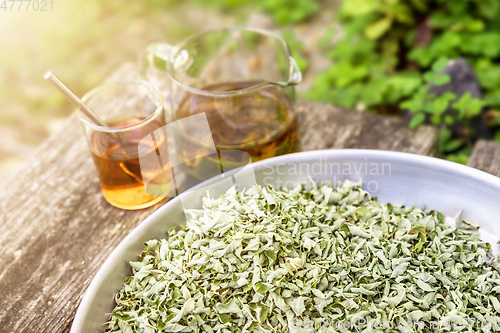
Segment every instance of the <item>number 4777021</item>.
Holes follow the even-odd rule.
[[[23,11],[39,11],[44,12],[49,11],[53,11],[53,0],[0,0],[1,5],[0,6],[0,11],[11,11],[9,12],[16,11],[20,12]]]

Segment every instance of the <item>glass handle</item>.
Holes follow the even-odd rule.
[[[302,78],[302,75],[300,69],[297,64],[294,58],[292,57],[290,57],[290,70],[288,84],[293,85],[295,85],[301,82]]]
[[[172,48],[174,48],[170,45],[165,43],[156,43],[158,44],[153,44],[148,46],[147,49],[148,54],[153,57],[156,57],[162,60],[166,63],[169,60]]]
[[[157,43],[159,44],[153,44],[147,47],[146,51],[142,52],[139,56],[137,66],[139,72],[140,78],[148,82],[154,86],[160,89],[163,94],[165,103],[165,109],[168,110],[170,105],[171,90],[170,81],[167,72],[167,67],[169,60],[171,51],[173,47],[167,44]],[[171,114],[166,113],[166,122],[170,121]]]
[[[145,80],[149,79],[148,75],[148,71],[150,68],[154,68],[160,71],[167,72],[167,63],[169,60],[171,51],[173,47],[171,45],[164,43],[156,43],[148,46],[145,52],[140,55],[138,61],[138,66],[140,73],[141,78]]]

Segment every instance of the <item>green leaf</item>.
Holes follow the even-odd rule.
[[[485,25],[483,21],[479,20],[471,20],[471,21],[467,23],[467,30],[471,31],[472,32],[480,32],[485,30]]]
[[[456,222],[457,229],[458,228],[465,230],[478,230],[479,228],[479,226],[467,221],[459,219]]]
[[[441,124],[441,116],[437,115],[432,115],[430,119],[430,122],[435,125],[437,125]]]
[[[443,148],[443,151],[448,152],[454,151],[461,147],[462,145],[462,143],[460,139],[455,139],[448,141]]]
[[[387,11],[390,15],[395,17],[396,21],[407,25],[411,25],[415,23],[414,13],[412,13],[411,9],[407,4],[403,3],[396,3],[391,6],[389,6],[388,11]]]
[[[230,314],[220,314],[219,316],[221,321],[223,324],[230,323],[232,322],[232,318]],[[167,332],[169,332],[168,330]]]
[[[469,155],[459,154],[449,154],[444,156],[445,158],[446,159],[453,162],[465,165],[467,165],[469,157],[470,157]]]
[[[494,19],[496,13],[497,15],[500,9],[500,3],[496,0],[480,0],[482,1],[478,1],[474,2],[477,4],[479,10],[479,14],[486,18],[490,19]]]
[[[449,101],[446,99],[438,98],[434,100],[433,105],[434,112],[432,112],[436,115],[439,115],[443,113],[447,108],[449,104]]]
[[[428,82],[432,84],[437,86],[446,84],[450,82],[451,80],[450,76],[445,74],[436,74],[429,72],[424,75],[424,79]]]
[[[291,301],[289,305],[294,312],[297,316],[301,316],[304,311],[306,310],[305,307],[305,297],[297,297]]]
[[[445,143],[449,141],[452,135],[452,134],[451,130],[447,129],[446,129],[439,131],[438,140],[438,145],[440,146],[444,146]]]
[[[400,75],[396,75],[388,77],[386,79],[391,88],[396,89],[402,93],[400,95],[407,96],[415,92],[420,85],[422,84],[422,80],[419,74],[410,72],[406,73],[402,72]]]
[[[500,107],[500,89],[495,89],[497,90],[491,90],[485,94],[483,100],[485,104],[486,105],[494,107]]]
[[[418,47],[411,49],[408,55],[408,59],[412,61],[416,61],[422,67],[428,67],[437,56],[437,55],[428,48],[421,47]]]
[[[460,139],[454,138],[453,139],[453,134],[450,129],[446,129],[439,132],[438,145],[439,152],[442,154],[449,153],[458,149],[463,146],[463,144]],[[461,153],[464,155],[470,155],[470,152],[463,150],[462,150],[457,153]]]
[[[485,103],[482,100],[474,98],[469,102],[468,109],[468,116],[474,116],[478,115],[481,111]]]
[[[393,21],[394,20],[390,17],[384,17],[366,28],[365,31],[365,36],[369,39],[374,40],[378,39],[383,35],[391,28]]]
[[[216,304],[216,310],[217,310],[219,314],[233,313],[237,314],[242,312],[238,304],[239,303],[235,301],[235,298],[230,298],[232,299],[228,302],[224,304]]]
[[[434,288],[433,288],[428,284],[419,279],[415,279],[416,284],[423,290],[429,292],[433,292],[434,290]]]
[[[426,238],[423,234],[419,234],[418,237],[418,241],[416,245],[415,246],[415,250],[418,252],[422,250],[423,246],[425,243],[426,242]]]
[[[427,4],[426,0],[410,0],[410,1],[412,4],[417,10],[422,12],[426,10],[427,8]]]
[[[256,293],[263,294],[269,290],[271,289],[264,283],[260,282],[256,284],[254,289]]]
[[[365,64],[369,63],[370,58],[375,52],[376,46],[377,46],[375,42],[370,40],[364,39],[357,39],[355,40],[343,40],[337,43],[333,48],[333,49],[327,52],[327,57],[335,59],[339,59],[343,61],[347,60],[352,63],[355,58],[356,60],[356,64]]]
[[[426,117],[424,113],[418,113],[414,115],[410,121],[408,126],[412,129],[423,123],[425,121]]]
[[[447,65],[449,60],[445,57],[440,57],[432,66],[432,71],[436,72],[440,72],[445,69]]]
[[[430,26],[434,28],[445,29],[452,25],[454,22],[453,18],[445,13],[440,11],[431,14],[429,20]]]
[[[466,109],[469,103],[472,99],[472,96],[470,92],[466,92],[460,97],[458,101],[452,105],[458,109]]]
[[[268,251],[264,251],[265,256],[274,261],[277,259],[277,255],[276,252],[269,250]]]
[[[472,97],[472,95],[468,92],[463,94],[459,100],[452,105],[455,109],[459,111],[458,115],[459,119],[466,117],[470,118],[471,117],[479,114],[485,104],[485,102],[481,100]]]
[[[267,319],[270,313],[268,308],[266,307],[263,308],[262,307],[259,316],[259,321],[260,323],[264,323]]]
[[[359,96],[360,96],[362,102],[367,105],[377,105],[383,102],[385,96],[390,88],[387,81],[383,80],[374,80],[369,83],[368,82],[360,92]]]
[[[327,74],[330,79],[335,82],[338,87],[345,87],[351,84],[356,81],[360,80],[364,78],[368,75],[368,68],[364,66],[357,66],[352,64],[348,62],[339,62],[329,69],[328,68]]]
[[[351,17],[362,16],[371,12],[373,12],[379,9],[381,5],[380,0],[351,0],[347,1],[343,1],[341,10],[343,15],[349,16]]]
[[[445,124],[449,126],[453,125],[454,121],[454,118],[450,115],[446,115],[444,118],[444,120]]]
[[[414,234],[419,233],[423,235],[425,238],[426,234],[426,229],[425,225],[415,225],[407,232],[410,234]]]
[[[418,234],[418,241],[416,245],[415,244],[415,248],[416,252],[421,250],[423,245],[426,241],[427,234],[426,233],[426,226],[424,225],[414,225],[408,232],[408,234]]]
[[[304,20],[320,10],[320,5],[314,0],[297,0],[293,1],[283,0],[270,0],[264,1],[258,3],[274,20],[279,25],[284,25],[298,23]]]
[[[415,113],[423,111],[424,107],[424,103],[422,99],[416,98],[402,102],[399,106],[403,109],[407,109],[412,112]]]

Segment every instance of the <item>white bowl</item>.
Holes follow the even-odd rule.
[[[211,179],[169,201],[147,218],[128,235],[117,247],[99,270],[86,292],[78,309],[71,329],[72,333],[104,332],[105,328],[104,324],[109,318],[105,315],[114,309],[114,297],[131,271],[127,261],[137,259],[144,247],[143,242],[156,238],[165,238],[168,228],[185,223],[184,208],[201,208],[201,198],[209,190],[211,196],[217,196],[223,193],[235,182],[241,187],[244,183],[251,185],[256,181],[259,185],[285,186],[290,187],[301,183],[310,184],[311,179],[319,183],[331,180],[335,182],[347,179],[356,180],[363,179],[365,189],[384,203],[389,203],[420,206],[430,210],[437,210],[452,218],[462,210],[462,218],[481,226],[482,239],[495,243],[500,237],[500,178],[469,167],[435,158],[405,153],[371,150],[324,150],[292,154],[269,159],[252,164],[240,170],[234,170]]]

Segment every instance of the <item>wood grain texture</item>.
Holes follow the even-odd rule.
[[[30,157],[0,193],[0,268],[0,332],[67,332],[83,294],[98,269],[122,239],[147,216],[160,206],[138,211],[124,211],[107,204],[101,194],[97,177],[77,116],[71,116],[62,130],[43,143],[35,154]],[[411,132],[400,120],[347,111],[324,104],[300,101],[299,104],[303,150],[334,148],[373,148],[403,151],[424,154],[431,153],[436,141],[436,132],[427,126]],[[129,75],[122,69],[122,77]],[[116,74],[113,79],[121,76]]]
[[[302,150],[354,148],[359,149],[378,149],[407,152],[426,155],[434,155],[437,141],[437,130],[429,126],[421,126],[414,130],[410,130],[402,119],[390,117],[385,117],[347,110],[327,104],[317,102],[299,101],[298,106],[299,118],[301,126]]]
[[[0,258],[0,328],[6,332],[59,332],[68,326],[67,322],[74,313],[86,287],[99,267],[112,250],[137,224],[157,207],[139,211],[124,211],[107,204],[101,194],[93,163],[77,118],[71,117],[63,131],[52,137],[41,146],[37,154],[28,159],[21,170],[7,185],[6,190],[0,198],[0,244],[3,254]]]
[[[476,144],[472,154],[468,162],[469,166],[479,169],[492,174],[500,178],[500,143],[492,141],[479,140]]]

